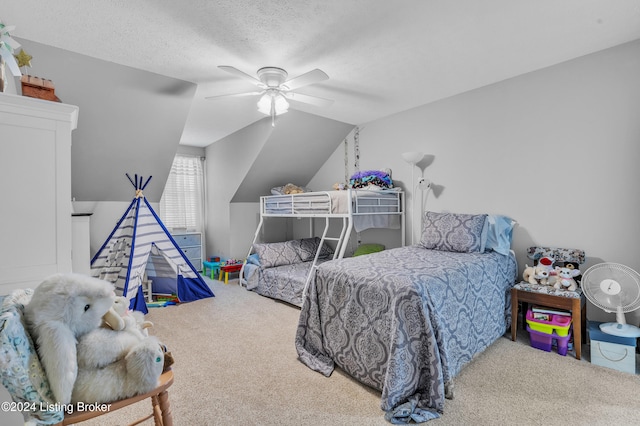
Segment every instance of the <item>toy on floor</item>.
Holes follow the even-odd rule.
[[[170,302],[173,304],[175,304],[180,303],[180,302],[179,298],[175,295],[159,295],[156,297],[157,301],[161,301]]]
[[[114,315],[118,315],[113,306],[116,299],[112,283],[78,274],[57,274],[48,278],[35,289],[31,300],[25,307],[25,318],[29,332],[37,346],[38,355],[46,373],[52,391],[57,403],[64,404],[80,401],[90,403],[110,402],[149,391],[156,387],[164,365],[164,349],[156,337],[146,335],[136,321],[123,318],[124,327],[119,331],[103,326],[103,317],[107,314],[104,321],[114,321]],[[116,329],[123,323],[115,319]]]

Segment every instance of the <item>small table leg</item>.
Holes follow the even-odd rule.
[[[516,341],[517,330],[518,314],[518,294],[517,289],[513,288],[511,290],[511,333],[512,341]]]
[[[573,328],[574,344],[576,359],[581,360],[582,333],[582,319],[583,315],[581,313],[581,300],[576,298],[577,299],[572,299],[572,312]]]

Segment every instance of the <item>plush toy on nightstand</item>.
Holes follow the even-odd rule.
[[[564,267],[567,268],[574,270],[578,270],[579,268],[579,264],[576,262],[565,262]],[[580,285],[581,277],[582,279],[582,275],[580,272],[579,274],[573,277],[577,284]]]
[[[565,267],[555,267],[556,275],[556,280],[554,286],[555,289],[563,289],[569,291],[575,291],[578,286],[576,280],[573,278],[581,274],[578,269],[573,269]]]
[[[554,264],[555,262],[553,258],[549,257],[542,257],[537,260],[537,261],[535,265],[539,267],[545,268],[550,274],[554,269]]]
[[[537,284],[548,285],[549,272],[546,267],[538,266],[530,266],[526,265],[523,274],[523,279],[524,281],[534,285]]]

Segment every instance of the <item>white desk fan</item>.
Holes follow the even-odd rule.
[[[623,337],[640,337],[640,328],[626,323],[625,313],[634,311],[640,307],[640,274],[627,266],[615,263],[601,263],[588,268],[582,277],[581,284],[582,289],[588,300],[596,306],[608,313],[616,312],[616,322],[602,323],[599,328],[605,333]]]

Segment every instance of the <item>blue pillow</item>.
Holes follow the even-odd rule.
[[[252,264],[254,264],[260,266],[260,262],[259,257],[257,253],[253,253],[255,254],[251,254],[247,259],[247,263]]]
[[[486,224],[487,236],[485,246],[485,250],[491,250],[504,255],[508,255],[511,249],[512,235],[513,228],[517,222],[506,216],[500,215],[488,215]]]

